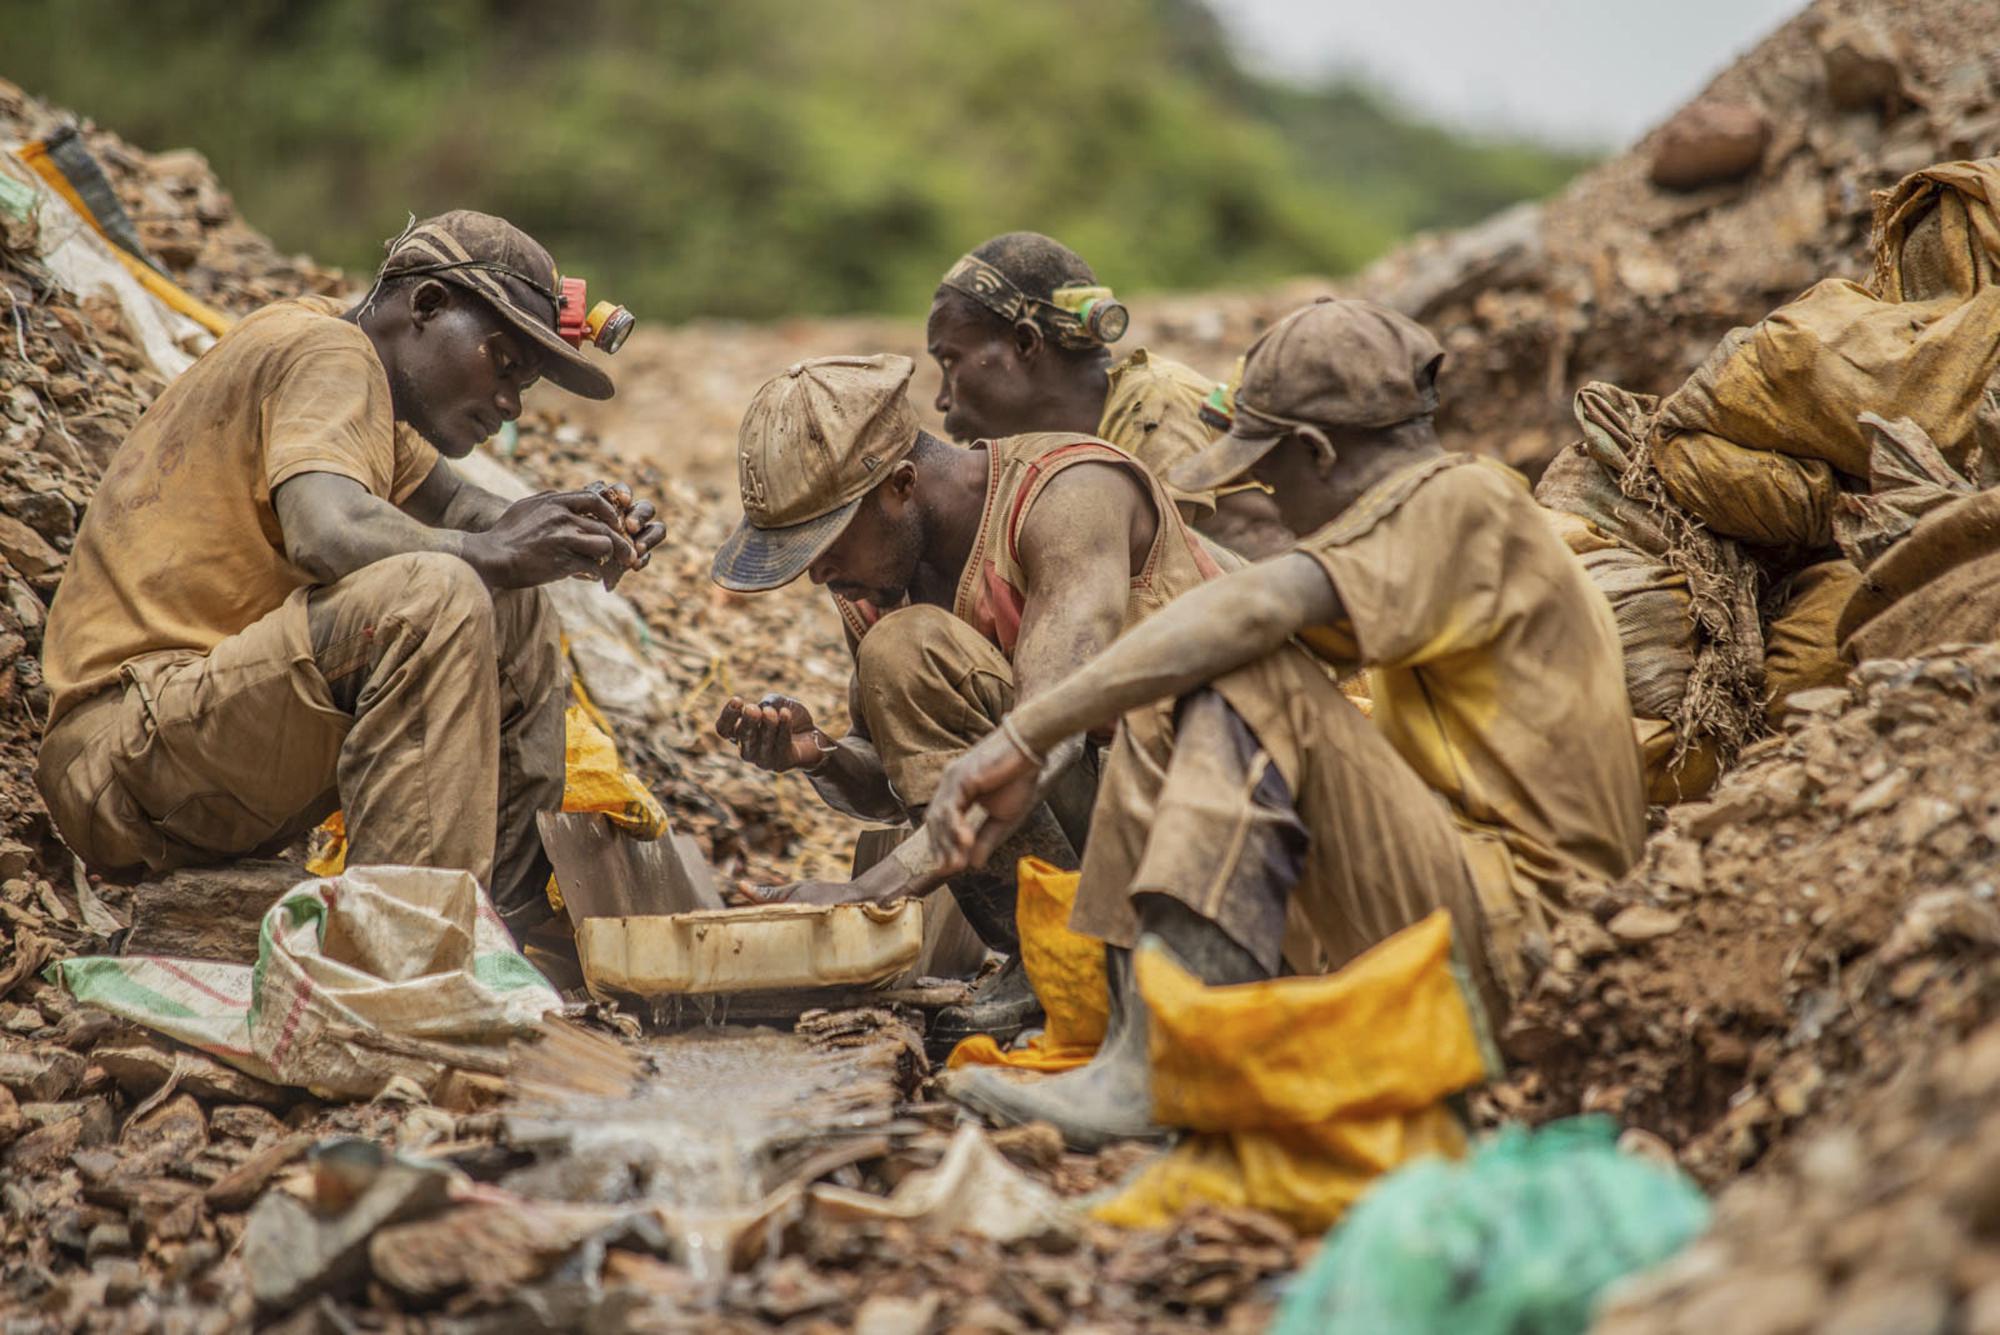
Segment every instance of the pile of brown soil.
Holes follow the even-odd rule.
[[[1822,688],[1795,696],[1781,732],[1755,745],[1708,802],[1674,808],[1634,873],[1589,906],[1591,917],[1559,932],[1552,959],[1502,1039],[1523,1063],[1514,1077],[1484,1094],[1494,1113],[1538,1120],[1581,1110],[1604,1111],[1660,1137],[1706,1183],[1726,1182],[1820,1119],[1837,1119],[1861,1092],[1890,1080],[1911,1056],[1965,1034],[2000,1011],[2000,916],[1995,869],[2000,853],[2000,801],[1984,778],[2000,753],[2000,647],[1984,646],[1930,658],[1862,663],[1849,687]]]

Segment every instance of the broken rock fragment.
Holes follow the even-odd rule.
[[[1623,941],[1635,943],[1648,941],[1672,934],[1680,929],[1684,920],[1681,914],[1648,905],[1639,904],[1624,909],[1608,923],[1608,929],[1613,936]]]
[[[1663,126],[1654,145],[1650,174],[1653,183],[1666,189],[1689,190],[1738,179],[1758,169],[1771,136],[1769,121],[1761,109],[1747,102],[1703,100],[1686,107]]]
[[[287,1191],[268,1191],[251,1213],[244,1233],[243,1256],[257,1304],[268,1311],[287,1311],[319,1293],[340,1290],[364,1277],[369,1242],[377,1231],[393,1223],[436,1211],[445,1204],[455,1174],[446,1167],[390,1160],[344,1210],[325,1215]]]

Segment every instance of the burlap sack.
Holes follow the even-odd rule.
[[[1674,725],[1666,720],[1639,716],[1634,719],[1635,736],[1639,746],[1649,804],[1666,805],[1699,799],[1707,794],[1719,779],[1722,767],[1717,746],[1712,740],[1698,741],[1687,747],[1681,746],[1679,734]]]
[[[1767,720],[1774,723],[1782,716],[1786,699],[1799,691],[1845,682],[1849,663],[1841,657],[1836,626],[1862,575],[1849,561],[1842,559],[1812,565],[1792,577],[1781,612],[1772,620],[1765,633],[1765,680],[1768,693]]]
[[[1699,739],[1685,748],[1673,722],[1684,706],[1687,682],[1696,662],[1697,630],[1686,578],[1664,564],[1617,541],[1583,516],[1545,507],[1550,528],[1578,558],[1611,606],[1621,642],[1628,691],[1650,804],[1670,804],[1705,796],[1720,775],[1719,753],[1714,741]],[[1585,455],[1585,463],[1601,477],[1603,473]]]
[[[1906,658],[1933,652],[1949,644],[1990,642],[2000,638],[2000,551],[1955,565],[1857,628],[1841,645],[1843,656],[1856,661],[1874,658]]]
[[[1764,697],[1761,625],[1757,607],[1762,575],[1737,542],[1709,531],[1667,494],[1650,454],[1658,401],[1595,381],[1577,393],[1574,410],[1585,440],[1560,454],[1537,488],[1537,500],[1589,521],[1558,528],[1581,559],[1596,547],[1593,534],[1618,538],[1629,551],[1656,562],[1675,583],[1608,557],[1600,561],[1605,572],[1617,568],[1622,576],[1606,594],[1617,602],[1645,589],[1655,597],[1628,609],[1621,631],[1628,660],[1628,690],[1636,690],[1635,718],[1656,718],[1673,740],[1671,754],[1647,767],[1649,785],[1660,791],[1663,776],[1688,774],[1691,752],[1705,750],[1716,766],[1726,762],[1760,727]],[[1685,622],[1669,615],[1659,594],[1671,588],[1684,598]],[[1683,673],[1677,647],[1687,645],[1692,663]],[[1691,796],[1704,785],[1685,781],[1682,795]],[[1661,711],[1650,716],[1637,699]],[[1569,540],[1572,530],[1591,542]],[[1670,702],[1673,682],[1683,684]],[[1659,657],[1671,645],[1675,656]]]
[[[266,912],[255,966],[141,957],[82,957],[56,965],[62,983],[77,998],[180,1039],[267,1081],[303,1086],[321,1096],[368,1098],[399,1074],[427,1088],[446,1071],[443,1063],[390,1051],[398,1039],[490,1044],[530,1028],[562,1000],[520,952],[474,878],[461,871],[400,867],[365,867],[296,885]]]
[[[1923,515],[1905,537],[1876,559],[1863,574],[1837,621],[1836,636],[1847,661],[1879,657],[1904,657],[1938,644],[1995,639],[1994,610],[2000,610],[2000,601],[1990,601],[1991,558],[2000,553],[2000,490],[1975,493]]]
[[[1746,448],[1706,432],[1683,432],[1656,440],[1650,457],[1668,496],[1718,534],[1761,547],[1799,553],[1815,552],[1832,544],[1832,513],[1840,492],[1833,468],[1823,461]]]
[[[1621,546],[1582,555],[1581,559],[1591,579],[1611,604],[1623,652],[1627,692],[1634,715],[1669,719],[1679,713],[1695,662],[1696,631],[1686,579],[1658,561]]]
[[[1823,281],[1752,328],[1732,331],[1684,385],[1660,404],[1657,432],[1662,444],[1683,433],[1701,433],[1749,449],[1820,461],[1856,479],[1866,478],[1871,439],[1859,419],[1865,411],[1914,420],[1956,465],[1970,446],[1985,386],[2000,368],[2000,285],[1992,281],[2000,255],[2000,226],[1992,207],[2000,197],[2000,159],[1945,164],[1914,174],[1877,200],[1874,290],[1843,280]],[[1912,225],[1925,218],[1939,230],[1906,250]]]
[[[1545,470],[1534,491],[1535,499],[1547,509],[1583,518],[1604,534],[1634,550],[1662,557],[1670,543],[1659,517],[1644,506],[1626,497],[1616,484],[1616,471],[1609,471],[1592,456],[1586,443],[1580,442],[1562,449]]]

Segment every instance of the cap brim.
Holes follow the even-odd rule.
[[[1168,471],[1165,479],[1171,486],[1192,492],[1212,491],[1238,481],[1284,437],[1284,430],[1247,429],[1240,414],[1231,430],[1198,453],[1183,460]]]
[[[745,518],[715,554],[711,571],[712,580],[723,588],[738,592],[758,592],[778,588],[794,580],[840,536],[865,497],[860,497],[822,516],[782,528],[759,528]]]
[[[540,368],[544,377],[566,391],[594,400],[605,400],[614,396],[615,386],[609,375],[589,360],[580,349],[572,347],[552,329],[509,306],[501,305],[495,309],[512,327],[527,335],[543,355]]]

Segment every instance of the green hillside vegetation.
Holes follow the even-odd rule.
[[[1583,163],[1524,143],[1479,143],[1415,120],[1358,85],[1307,91],[1260,81],[1238,66],[1200,0],[932,0],[924,5],[857,0],[425,0],[234,0],[13,0],[0,73],[151,148],[196,146],[208,155],[248,216],[283,245],[365,272],[405,215],[468,205],[507,215],[549,243],[565,267],[655,319],[920,310],[947,263],[993,232],[1026,226],[1060,235],[1123,289],[1187,288],[1353,269],[1416,228],[1469,222],[1508,202],[1553,191]]]

